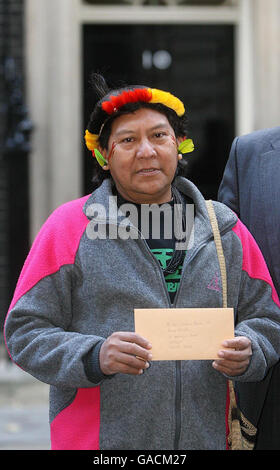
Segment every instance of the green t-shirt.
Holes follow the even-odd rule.
[[[172,225],[171,235],[166,236],[166,233],[164,229],[164,225],[166,222],[166,218],[165,220],[163,211],[160,215],[160,230],[157,232],[161,235],[157,238],[153,238],[153,229],[152,224],[154,223],[152,215],[150,213],[149,226],[149,233],[144,237],[152,253],[159,263],[163,271],[167,266],[173,255],[175,248],[176,239],[174,231],[174,222]],[[183,256],[181,261],[174,273],[164,273],[165,280],[168,293],[169,293],[171,304],[174,302],[174,299],[180,283],[182,268]],[[138,212],[138,229],[142,232],[141,208],[141,204],[134,204]],[[132,204],[131,202],[124,200],[118,193],[118,208],[123,204]],[[173,200],[164,204],[169,204],[172,214],[172,221],[174,221],[174,203]],[[147,221],[145,221],[145,228],[147,228]],[[183,203],[186,203],[185,199]]]

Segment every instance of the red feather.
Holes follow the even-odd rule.
[[[135,90],[124,91],[118,95],[111,95],[109,101],[102,102],[102,109],[108,114],[112,114],[117,111],[123,106],[128,103],[139,102],[148,102],[151,100],[152,96],[151,90],[146,88],[133,89]]]

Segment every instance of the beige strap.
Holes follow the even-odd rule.
[[[222,280],[223,303],[223,307],[226,308],[227,306],[227,280],[226,267],[222,244],[216,216],[213,205],[212,200],[207,200],[209,201],[205,201],[213,231],[214,239],[216,245],[216,249],[219,261]],[[235,421],[231,423],[232,428],[231,433],[231,437],[234,441],[233,445],[233,449],[237,448],[238,449],[242,448],[240,428],[240,423]],[[236,398],[233,383],[230,379],[228,382],[229,386],[230,400],[230,415],[232,407],[236,408]]]
[[[237,406],[233,381],[228,380],[230,401],[228,419],[229,417],[229,426],[230,432],[228,437],[228,441],[232,450],[252,450],[254,447],[254,442],[251,438],[256,436],[257,430],[245,417],[238,409]],[[227,308],[227,282],[226,267],[219,229],[212,201],[211,200],[205,201],[211,223],[219,261],[222,280],[223,294],[223,307]],[[233,420],[232,413],[233,408],[235,417]],[[250,439],[244,437],[245,435],[250,436]],[[241,424],[244,435],[242,437]]]
[[[216,217],[212,201],[208,200],[209,201],[205,201],[213,231],[215,243],[219,261],[222,281],[223,303],[223,307],[226,308],[227,306],[227,280],[226,265],[223,250],[220,234]]]

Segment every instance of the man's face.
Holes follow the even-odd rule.
[[[136,203],[159,204],[171,200],[171,183],[174,177],[178,161],[177,143],[173,129],[165,115],[151,109],[141,108],[135,112],[118,117],[113,121],[111,133],[109,140],[108,150],[102,150],[103,154],[108,161],[106,169],[110,171],[118,191],[125,199]]]

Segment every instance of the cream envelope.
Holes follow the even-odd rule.
[[[218,351],[221,349],[221,345],[224,340],[234,338],[234,312],[232,308],[172,308],[168,309],[134,309],[135,323],[135,332],[144,337],[151,342],[152,346],[151,352],[153,356],[153,360],[209,360],[216,359]]]

